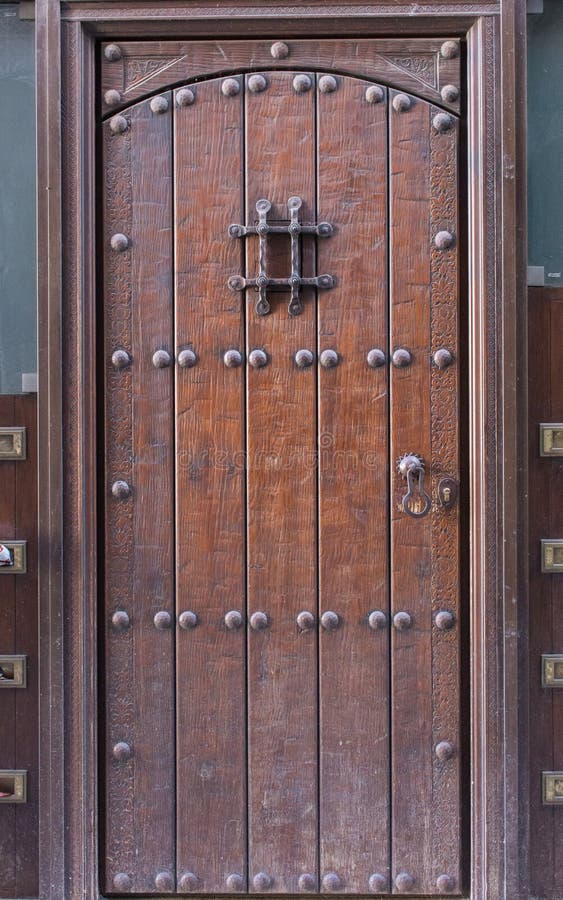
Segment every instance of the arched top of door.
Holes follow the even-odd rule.
[[[272,40],[129,41],[101,44],[101,117],[105,118],[138,102],[172,88],[189,87],[207,79],[281,70],[318,73],[356,77],[401,90],[437,105],[455,114],[459,114],[461,89],[461,47],[458,39],[439,38],[412,39]]]

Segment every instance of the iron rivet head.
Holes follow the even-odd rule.
[[[258,631],[266,629],[268,627],[269,623],[268,615],[262,611],[257,611],[251,615],[250,620],[250,625],[253,630]]]
[[[387,624],[387,616],[383,611],[379,610],[374,610],[369,614],[368,619],[368,624],[371,629],[375,631],[381,630],[385,628]]]
[[[243,890],[244,886],[244,882],[242,876],[237,873],[233,873],[228,875],[226,879],[226,886],[228,890],[233,891],[239,891]]]
[[[189,106],[193,104],[195,100],[195,95],[193,90],[188,88],[182,88],[176,92],[175,98],[177,106],[181,108]]]
[[[459,46],[458,42],[454,41],[447,41],[442,44],[440,50],[441,56],[447,59],[451,59],[457,57],[459,52]]]
[[[111,236],[110,243],[111,249],[117,252],[124,252],[129,246],[129,240],[126,235],[121,233],[117,233]]]
[[[327,369],[332,368],[337,366],[339,362],[339,355],[335,350],[331,349],[325,349],[320,355],[320,363],[323,368]]]
[[[255,368],[260,368],[266,366],[268,362],[268,355],[264,350],[260,349],[254,349],[250,351],[248,357],[248,361],[251,366]]]
[[[122,58],[122,52],[120,47],[116,44],[108,44],[104,50],[104,55],[106,60],[111,62],[116,61]]]
[[[172,618],[170,614],[166,611],[159,611],[154,615],[153,622],[155,627],[159,630],[165,630],[171,627],[172,623]]]
[[[384,100],[385,94],[384,90],[378,85],[371,85],[366,89],[365,96],[366,101],[373,104],[382,102]]]
[[[259,872],[254,876],[253,880],[253,884],[254,888],[258,891],[265,891],[271,888],[273,881],[270,875],[264,872]]]
[[[379,873],[374,873],[369,877],[368,886],[369,890],[373,893],[378,893],[386,891],[387,887],[387,878],[383,875]]]
[[[112,749],[112,754],[114,758],[119,761],[124,761],[128,760],[131,756],[131,748],[129,744],[123,741],[120,741],[115,744]]]
[[[122,101],[121,94],[116,90],[107,90],[104,96],[104,101],[107,106],[111,107],[119,105]]]
[[[123,115],[117,115],[112,117],[109,123],[109,127],[111,132],[115,135],[122,134],[127,131],[129,125],[128,121]]]
[[[130,890],[132,885],[130,876],[125,873],[117,873],[113,879],[113,884],[114,888],[118,891],[126,891]]]
[[[321,624],[323,628],[327,631],[332,631],[338,629],[340,623],[340,619],[337,613],[333,611],[327,611],[322,614],[321,619]],[[324,884],[324,878],[323,881]]]
[[[199,881],[196,875],[192,872],[184,872],[180,878],[178,884],[179,889],[183,891],[190,892],[194,890],[198,887]]]
[[[448,349],[444,348],[440,348],[434,353],[433,357],[433,361],[436,367],[440,369],[446,368],[452,364],[453,360],[453,355]]]
[[[297,624],[299,628],[303,631],[308,631],[314,628],[315,624],[315,616],[309,611],[300,611],[296,618]]]
[[[397,348],[392,355],[392,362],[394,366],[398,368],[402,368],[406,367],[410,365],[412,361],[412,355],[407,348]]]
[[[443,230],[437,233],[434,239],[434,243],[436,247],[440,250],[446,250],[452,247],[454,242],[454,236],[448,231]]]
[[[335,92],[338,88],[338,84],[337,80],[334,76],[330,75],[325,75],[320,78],[318,85],[319,90],[322,94],[327,93]]]
[[[112,485],[111,491],[113,496],[119,499],[123,499],[129,497],[131,490],[129,485],[126,481],[122,480],[116,480]]]
[[[298,881],[298,887],[301,892],[315,892],[317,889],[317,879],[313,874],[305,873],[300,875]]]
[[[310,367],[314,361],[314,356],[313,352],[307,349],[299,349],[295,354],[294,360],[297,367],[302,369]]]
[[[228,282],[228,286],[230,290],[235,291],[240,291],[244,289],[245,285],[245,279],[241,276],[234,275],[229,277]],[[239,226],[230,226],[230,229],[236,227],[239,232],[240,230]]]
[[[187,348],[182,350],[178,353],[177,360],[179,366],[183,368],[190,368],[194,366],[197,361],[197,357],[195,353],[192,349]]]
[[[267,80],[264,75],[258,74],[252,74],[248,79],[248,88],[250,92],[254,93],[258,93],[263,91],[267,88],[268,84]]]
[[[411,100],[409,96],[403,93],[399,93],[394,96],[392,103],[394,109],[398,112],[404,112],[410,109],[411,105]]]
[[[395,880],[395,884],[396,888],[400,891],[410,891],[414,886],[415,881],[411,874],[405,872],[401,872],[396,876]]]
[[[226,367],[232,368],[239,367],[242,363],[242,355],[238,350],[234,349],[229,349],[224,353],[223,360]]]
[[[168,111],[169,106],[168,99],[163,96],[156,96],[151,99],[150,103],[150,107],[151,111],[155,114],[162,114]]]
[[[174,880],[172,876],[169,872],[163,871],[157,874],[154,880],[155,887],[160,891],[169,891],[174,890],[175,885]]]
[[[412,625],[412,618],[410,614],[404,611],[400,611],[395,614],[393,618],[393,624],[396,630],[402,631],[410,629]]]
[[[455,887],[455,879],[451,876],[447,874],[442,874],[437,878],[436,885],[440,893],[450,893],[454,891]]]
[[[435,749],[435,753],[438,760],[442,761],[446,761],[452,758],[454,754],[454,747],[450,742],[446,741],[441,741],[436,745]]]
[[[198,618],[196,614],[192,611],[185,611],[180,614],[178,619],[178,623],[181,628],[185,630],[190,630],[196,627],[198,623]]]
[[[445,631],[450,629],[454,626],[455,622],[454,615],[449,611],[445,610],[441,610],[436,614],[435,619],[435,623],[438,629]]]
[[[113,614],[111,619],[112,627],[117,631],[124,631],[128,629],[130,625],[130,618],[127,612],[123,610],[116,610]]]
[[[324,889],[328,891],[335,892],[342,888],[342,880],[338,874],[334,872],[328,872],[323,876],[322,881],[322,885]]]
[[[117,369],[123,369],[127,367],[131,364],[132,360],[130,354],[125,350],[120,348],[114,351],[112,355],[111,360],[113,367]]]
[[[277,41],[272,45],[270,49],[271,55],[274,59],[286,59],[289,55],[289,48],[286,43],[281,41]]]
[[[152,357],[152,363],[155,368],[165,368],[170,366],[172,360],[170,354],[166,350],[160,349],[155,351]]]
[[[372,348],[367,352],[366,359],[367,363],[370,368],[379,368],[385,364],[386,358],[384,351],[378,348]]]
[[[293,82],[293,88],[296,93],[304,93],[310,90],[312,86],[312,80],[307,74],[301,73],[294,77]]]
[[[240,91],[240,83],[238,79],[230,78],[226,78],[222,83],[221,89],[223,94],[228,97],[236,96]]]
[[[225,615],[224,619],[225,625],[228,630],[237,630],[241,628],[243,624],[243,617],[241,613],[237,610],[229,610]]]
[[[446,113],[441,112],[434,116],[432,122],[433,127],[437,133],[444,133],[450,130],[453,126],[454,119]]]
[[[450,103],[455,103],[459,98],[460,92],[458,87],[454,85],[449,84],[442,87],[441,92],[442,101]]]

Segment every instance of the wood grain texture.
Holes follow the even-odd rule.
[[[152,620],[157,612],[167,612],[174,621],[173,566],[173,394],[172,369],[154,367],[152,357],[159,348],[173,354],[171,200],[172,171],[171,112],[155,115],[147,101],[132,109],[127,132],[115,135],[104,125],[104,161],[106,200],[104,225],[106,338],[106,574],[105,603],[106,675],[105,794],[106,890],[114,890],[113,879],[118,872],[129,876],[133,891],[153,892],[158,872],[174,872],[174,678],[173,665],[174,628],[156,629]],[[119,347],[131,353],[132,365],[119,371],[112,366],[111,355]],[[112,627],[111,620],[115,610],[126,610],[132,624],[124,632]],[[121,478],[131,486],[131,496],[119,500],[111,494],[111,484]],[[121,254],[110,248],[110,237],[118,231],[126,235],[130,246]],[[126,742],[133,748],[130,760],[116,760],[111,751],[116,742]]]
[[[178,879],[187,871],[196,874],[201,892],[225,892],[227,876],[237,873],[246,884],[246,792],[245,629],[227,630],[224,615],[233,608],[245,615],[245,541],[244,368],[227,368],[222,360],[226,350],[236,348],[244,353],[243,298],[227,288],[228,276],[241,273],[242,245],[227,234],[229,223],[243,221],[243,95],[224,96],[219,78],[196,86],[193,106],[175,107],[176,349],[193,348],[198,358],[194,368],[177,368],[176,437],[177,613],[190,609],[199,617],[196,629],[177,631],[177,725],[178,771],[177,809]]]
[[[388,461],[388,366],[370,369],[365,358],[371,348],[388,349],[387,274],[387,96],[375,105],[364,98],[368,82],[342,77],[335,92],[318,94],[318,202],[320,219],[335,223],[335,235],[318,243],[318,272],[331,272],[337,280],[334,290],[320,293],[318,304],[318,350],[335,349],[341,358],[338,367],[319,371],[319,611],[334,610],[341,618],[340,628],[320,635],[320,819],[321,873],[337,872],[346,893],[367,893],[370,874],[389,876],[389,708]],[[388,625],[374,632],[368,625],[369,612],[382,610]]]

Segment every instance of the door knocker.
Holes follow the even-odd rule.
[[[398,465],[399,472],[407,482],[407,491],[402,500],[403,511],[412,517],[419,518],[425,516],[431,509],[431,499],[424,490],[425,468],[423,460],[420,456],[413,454],[406,454],[399,460]]]

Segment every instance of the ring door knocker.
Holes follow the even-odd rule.
[[[333,275],[324,274],[310,278],[301,277],[300,234],[311,234],[327,238],[333,234],[333,226],[327,222],[307,225],[299,222],[299,212],[303,201],[298,197],[290,197],[287,202],[290,218],[288,224],[271,224],[266,220],[272,206],[268,199],[259,199],[256,204],[258,223],[250,226],[231,224],[228,230],[229,235],[234,238],[241,238],[251,235],[257,234],[259,238],[259,271],[256,278],[233,275],[228,280],[228,287],[234,291],[242,291],[249,287],[254,287],[259,295],[256,305],[256,313],[262,317],[270,312],[270,305],[267,295],[268,290],[279,291],[292,291],[288,309],[290,317],[298,315],[303,311],[299,288],[313,286],[322,289],[331,289],[334,285]],[[291,241],[291,275],[287,278],[270,278],[267,274],[267,234],[289,234]]]
[[[407,454],[400,459],[398,465],[399,472],[407,482],[407,493],[403,496],[402,503],[403,511],[412,517],[420,518],[428,514],[431,507],[431,499],[424,490],[425,468],[423,458],[414,454]]]

